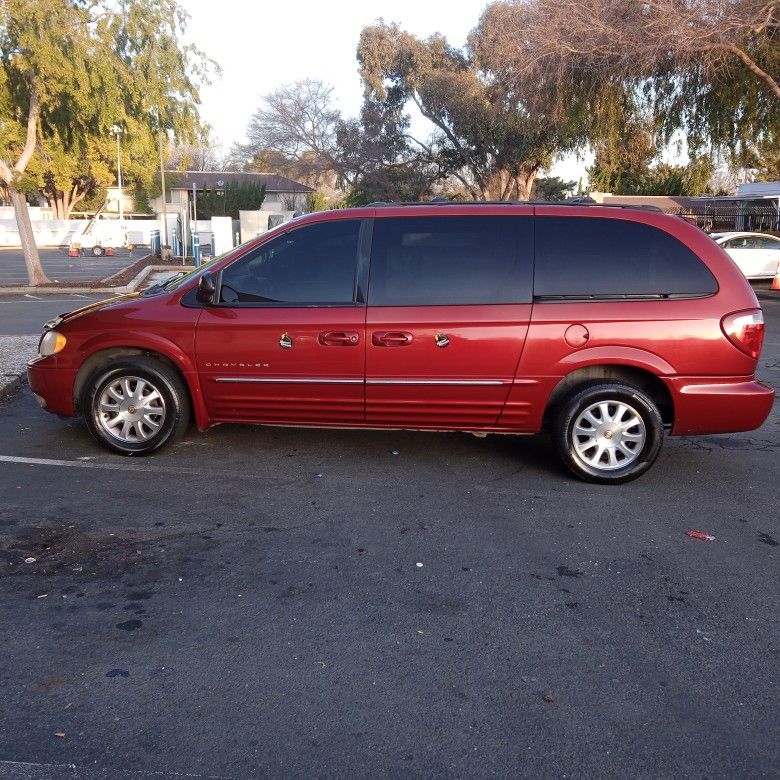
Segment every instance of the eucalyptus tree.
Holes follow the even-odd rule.
[[[523,83],[508,77],[504,62],[494,54],[493,41],[501,32],[489,7],[471,34],[464,49],[453,47],[441,34],[422,40],[393,25],[380,23],[363,29],[358,48],[358,58],[367,100],[403,104],[417,109],[435,128],[430,140],[413,139],[419,150],[437,162],[448,175],[454,177],[473,199],[489,199],[530,198],[535,178],[560,155],[579,147],[586,140],[581,86],[573,81],[565,88],[548,90],[542,78],[534,83]]]
[[[500,22],[500,33],[493,39],[494,55],[505,62],[510,77],[518,84],[537,83],[540,79],[565,88],[575,79],[585,77],[621,85],[621,92],[653,123],[658,142],[664,142],[681,131],[694,153],[705,147],[738,155],[747,149],[772,150],[780,140],[780,3],[775,0],[644,0],[630,3],[623,0],[501,0],[488,8]],[[601,129],[619,135],[621,123],[612,115],[611,122],[590,131],[597,138]]]

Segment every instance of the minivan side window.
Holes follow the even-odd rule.
[[[669,234],[652,226],[632,221],[607,218],[539,216],[536,220],[534,295],[538,298],[569,298],[689,296],[695,297],[713,294],[718,288],[715,278],[701,260],[681,242]]]
[[[305,225],[287,232],[264,244],[224,269],[221,277],[220,302],[230,304],[351,304],[354,299],[360,220],[335,220]]]
[[[531,302],[533,233],[532,216],[450,216],[444,215],[435,217],[379,217],[374,220],[369,289],[369,304],[375,306],[452,305],[518,303]]]

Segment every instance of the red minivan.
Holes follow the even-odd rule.
[[[27,366],[31,388],[42,407],[63,416],[83,415],[90,432],[109,449],[122,454],[148,454],[183,434],[192,416],[200,430],[225,421],[277,425],[458,430],[480,433],[531,434],[548,429],[564,463],[583,480],[619,484],[643,474],[657,458],[664,435],[724,433],[757,429],[770,414],[775,392],[753,378],[764,334],[762,313],[752,289],[727,254],[699,229],[676,217],[645,209],[557,204],[497,203],[380,204],[302,216],[185,275],[137,294],[114,298],[58,317],[47,324],[37,355]]]

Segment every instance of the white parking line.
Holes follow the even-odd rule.
[[[125,463],[95,462],[88,460],[71,460],[27,457],[7,455],[0,455],[0,462],[39,466],[52,466],[77,468],[145,472],[152,473],[161,473],[199,475],[207,473],[205,470],[182,467],[163,467],[155,465],[145,465],[130,460]]]
[[[120,458],[121,463],[92,460],[90,456],[85,456],[84,460],[62,460],[58,458],[30,458],[17,455],[0,455],[0,463],[23,466],[42,466],[49,468],[84,469],[102,471],[121,471],[142,474],[157,474],[162,477],[177,475],[183,477],[194,477],[211,480],[216,478],[250,480],[257,482],[266,487],[277,488],[300,486],[310,480],[319,481],[311,474],[299,474],[295,476],[268,476],[252,472],[246,473],[239,473],[235,471],[217,471],[207,468],[198,469],[181,466],[162,466],[135,458]],[[351,473],[346,479],[353,481]]]
[[[300,484],[307,477],[299,475],[292,478],[280,478],[262,476],[251,472],[245,473],[225,471],[221,472],[208,469],[156,465],[151,463],[143,463],[133,458],[122,458],[122,462],[107,462],[87,459],[81,460],[72,460],[28,457],[7,455],[0,455],[0,463],[35,466],[73,468],[92,470],[102,470],[157,474],[163,476],[170,475],[189,476],[210,479],[221,477],[234,480],[244,480],[259,481],[269,486],[280,487]]]

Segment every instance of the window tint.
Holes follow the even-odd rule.
[[[526,302],[531,301],[532,251],[532,218],[512,216],[444,216],[438,217],[399,217],[377,218],[374,223],[369,292],[369,303],[376,306],[484,304]]]
[[[577,217],[536,217],[536,253],[534,291],[536,296],[573,297],[686,295],[707,295],[717,291],[717,283],[707,267],[682,243],[667,233],[645,224],[618,219]]]
[[[759,244],[760,248],[764,249],[768,249],[780,251],[780,242],[776,239],[768,237],[763,238],[759,239]]]
[[[353,301],[360,220],[335,220],[300,227],[273,239],[226,268],[222,273],[221,301],[227,303],[292,303],[319,304],[349,303]]]

